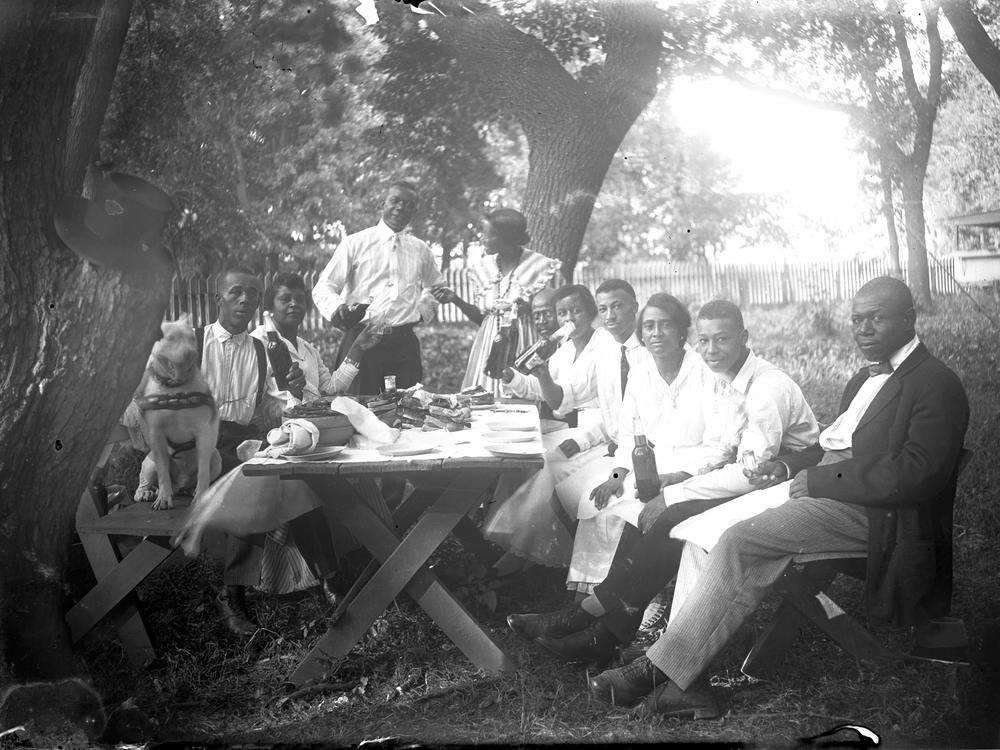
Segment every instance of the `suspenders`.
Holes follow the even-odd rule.
[[[256,355],[258,370],[258,380],[256,394],[255,406],[259,406],[262,401],[264,393],[267,367],[266,352],[263,342],[250,335],[250,339],[253,343]],[[199,366],[201,363],[204,348],[205,326],[200,326],[195,329]]]

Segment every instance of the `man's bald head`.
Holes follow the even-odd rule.
[[[914,309],[912,295],[907,285],[900,280],[890,277],[878,277],[865,284],[855,296],[852,305],[852,328],[855,341],[867,359],[872,362],[887,361],[893,354],[912,340],[915,335],[916,313]]]
[[[548,336],[555,332],[557,325],[555,305],[555,299],[556,289],[545,287],[533,296],[531,302],[531,311],[535,328],[540,336]]]

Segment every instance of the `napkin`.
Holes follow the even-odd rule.
[[[330,410],[345,414],[358,434],[351,438],[358,448],[368,448],[393,443],[400,436],[400,431],[387,425],[368,409],[355,401],[342,396],[331,400]]]
[[[303,419],[292,419],[269,431],[267,438],[270,445],[265,449],[256,453],[256,457],[262,457],[277,458],[284,455],[290,455],[310,453],[315,449],[319,438],[319,429],[310,421]]]

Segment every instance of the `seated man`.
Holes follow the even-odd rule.
[[[607,576],[581,604],[545,615],[509,615],[508,622],[516,632],[535,640],[545,648],[567,659],[611,660],[617,647],[630,642],[639,627],[646,606],[676,574],[683,544],[669,538],[671,529],[679,522],[754,489],[736,459],[746,450],[767,460],[783,451],[799,451],[814,443],[819,433],[818,425],[797,384],[779,369],[757,357],[747,346],[748,337],[739,308],[729,302],[718,300],[707,302],[699,312],[696,326],[699,350],[708,368],[718,377],[713,417],[709,418],[704,443],[716,445],[714,455],[709,458],[709,470],[695,476],[681,472],[662,476],[663,491],[643,508],[638,518],[642,537],[626,533],[619,544]]]
[[[863,355],[872,363],[848,381],[837,420],[821,434],[819,442],[805,451],[786,455],[764,467],[780,477],[795,477],[766,492],[786,492],[786,501],[726,529],[705,559],[696,586],[683,586],[689,592],[658,641],[636,662],[591,678],[591,689],[623,705],[649,694],[638,713],[709,718],[721,713],[714,696],[708,691],[707,668],[757,606],[797,553],[868,553],[866,606],[870,623],[916,627],[949,613],[951,585],[951,511],[949,482],[960,455],[970,412],[965,392],[956,374],[929,353],[915,334],[916,314],[908,287],[896,279],[880,277],[864,285],[852,301],[852,333]],[[678,589],[696,566],[687,546],[678,576]]]

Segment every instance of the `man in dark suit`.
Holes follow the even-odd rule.
[[[962,448],[970,411],[965,391],[956,374],[929,353],[916,336],[912,296],[904,283],[884,276],[865,284],[852,301],[853,338],[869,362],[846,386],[838,419],[821,434],[818,445],[761,465],[760,487],[787,488],[787,500],[726,530],[707,555],[687,544],[676,587],[689,593],[674,609],[667,630],[643,657],[622,668],[605,672],[590,680],[592,690],[624,705],[647,695],[638,712],[709,718],[722,713],[708,687],[706,668],[751,614],[795,554],[868,552],[866,604],[870,623],[918,627],[949,613],[951,589],[951,551],[952,479]]]

